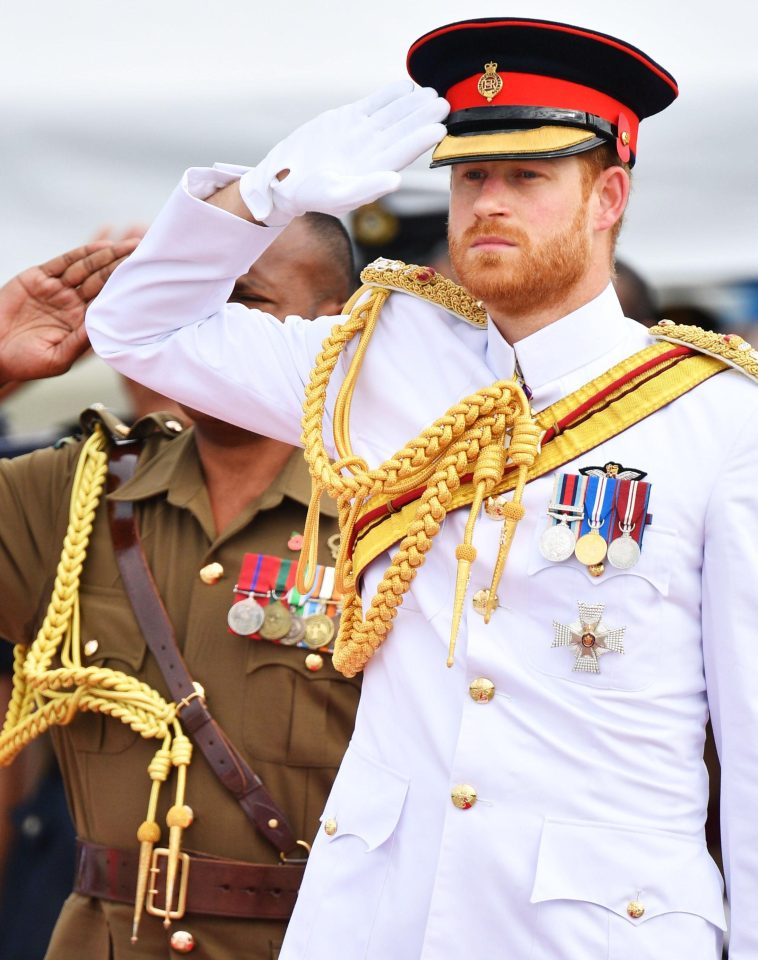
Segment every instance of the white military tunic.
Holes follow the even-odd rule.
[[[476,556],[453,669],[445,667],[455,576],[454,547],[462,541],[467,509],[450,514],[404,601],[389,638],[367,666],[355,733],[323,815],[329,826],[317,838],[281,958],[403,960],[495,956],[516,960],[716,960],[720,955],[724,917],[721,882],[702,837],[709,786],[703,760],[704,727],[710,710],[723,767],[723,845],[730,892],[732,960],[758,959],[758,647],[757,388],[744,375],[730,370],[718,375],[641,423],[561,468],[567,472],[612,461],[648,472],[651,519],[638,565],[594,578],[574,559],[552,564],[538,550],[554,479],[549,474],[526,487],[525,509],[499,591],[500,605],[488,626],[472,608],[469,597],[490,582],[501,525],[482,514],[475,532]],[[229,180],[227,172],[194,170],[189,174],[133,257],[117,270],[87,316],[93,347],[120,371],[189,405],[290,442],[297,442],[303,390],[316,354],[335,318],[277,320],[225,301],[235,280],[279,233],[250,224],[198,200]],[[397,292],[389,298],[366,356],[352,405],[351,434],[356,452],[376,466],[461,398],[498,379],[511,378],[516,358],[540,410],[650,343],[646,329],[624,317],[610,285],[596,300],[510,347],[493,326],[479,331],[436,306]],[[606,626],[625,627],[625,653],[604,655],[599,674],[575,672],[573,650],[553,647],[553,621],[570,624],[582,602],[603,602]],[[369,566],[362,586],[368,603],[388,562],[388,553]],[[451,790],[462,783],[474,788],[479,800],[468,810],[452,805]],[[489,703],[472,700],[468,685],[479,677],[493,682],[496,693]]]

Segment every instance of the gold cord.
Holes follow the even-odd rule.
[[[499,381],[463,399],[380,466],[373,469],[353,452],[349,434],[349,416],[352,397],[365,353],[382,307],[391,291],[377,286],[363,286],[345,307],[350,319],[334,327],[316,360],[306,392],[302,437],[313,483],[297,589],[304,594],[312,587],[316,568],[319,499],[326,491],[337,501],[341,536],[340,551],[336,561],[336,586],[343,594],[343,612],[334,655],[334,666],[348,677],[360,671],[391,630],[394,617],[437,534],[462,477],[473,472],[476,491],[462,544],[455,550],[458,563],[448,665],[451,665],[471,568],[477,554],[472,542],[475,523],[483,500],[499,482],[509,461],[515,465],[519,476],[509,508],[493,576],[492,598],[504,568],[516,524],[523,514],[521,499],[528,471],[538,452],[541,431],[532,419],[528,399],[515,381]],[[348,552],[357,515],[371,498],[393,498],[426,484],[411,524],[382,580],[364,618]],[[323,424],[329,380],[344,349],[357,334],[361,336],[335,403],[333,426],[337,460],[331,463],[323,442]]]
[[[172,765],[178,766],[177,805],[183,805],[184,783],[191,752],[176,716],[176,707],[148,685],[124,673],[104,667],[82,665],[80,625],[79,586],[96,512],[105,484],[108,466],[105,435],[99,423],[90,437],[84,442],[73,480],[68,524],[51,599],[41,627],[31,646],[17,645],[14,650],[13,692],[0,736],[0,766],[8,766],[28,743],[54,725],[68,725],[80,711],[98,713],[117,719],[145,738],[163,741],[148,769],[152,784],[147,817],[136,834],[140,844],[140,867],[132,938],[135,942],[147,884],[147,874],[153,845],[158,841],[161,832],[155,820],[160,784],[167,779]],[[178,833],[175,829],[173,847],[178,852]],[[57,655],[61,666],[52,667]]]

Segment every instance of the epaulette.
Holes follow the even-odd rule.
[[[650,329],[650,335],[656,339],[689,346],[699,352],[721,360],[743,373],[751,379],[758,381],[758,350],[740,336],[735,334],[721,334],[690,325],[677,324],[669,320],[664,320]]]
[[[152,413],[141,418],[131,427],[124,423],[101,403],[94,403],[81,414],[80,423],[86,435],[92,434],[96,424],[100,424],[111,441],[122,443],[126,440],[142,440],[159,433],[166,437],[173,438],[183,431],[184,426],[173,414],[162,412]]]
[[[362,282],[370,286],[377,286],[401,291],[433,303],[478,328],[485,328],[487,324],[487,315],[482,303],[474,298],[462,287],[450,279],[443,276],[432,268],[415,264],[407,264],[402,261],[378,258],[364,268],[360,275]]]

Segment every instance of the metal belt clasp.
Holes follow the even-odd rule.
[[[305,855],[299,857],[291,855],[287,855],[284,851],[279,854],[281,863],[286,864],[305,864],[307,861],[311,850],[311,846],[306,840],[297,840],[295,845],[305,849]]]
[[[157,907],[155,901],[158,894],[158,878],[161,872],[159,857],[165,857],[167,861],[170,853],[167,847],[154,848],[150,870],[150,883],[147,893],[145,909],[149,914],[169,920],[181,919],[185,915],[190,864],[190,856],[182,851],[179,855],[180,871],[176,909],[172,910],[171,905],[167,903],[165,908]]]

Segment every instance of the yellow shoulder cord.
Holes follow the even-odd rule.
[[[483,500],[499,482],[509,460],[517,466],[518,478],[511,503],[506,506],[504,524],[486,612],[488,621],[516,527],[524,512],[521,498],[528,470],[537,455],[541,431],[533,420],[525,393],[515,381],[499,381],[460,401],[379,467],[372,469],[352,450],[348,423],[352,397],[363,358],[389,290],[364,285],[344,308],[350,319],[334,327],[316,360],[306,392],[302,437],[313,483],[297,589],[305,595],[314,582],[318,541],[318,509],[321,496],[327,491],[338,503],[341,548],[336,561],[336,588],[344,594],[342,619],[334,653],[334,665],[348,677],[360,671],[390,632],[396,612],[430,548],[462,477],[473,471],[476,497],[471,507],[463,542],[456,548],[457,576],[448,661],[451,666],[471,567],[477,553],[472,542],[475,522]],[[347,550],[357,515],[370,498],[398,496],[425,483],[426,487],[409,528],[382,579],[364,619]],[[334,438],[338,459],[331,463],[323,443],[323,421],[328,383],[342,352],[358,333],[360,338],[334,407]]]
[[[42,626],[30,646],[17,645],[14,651],[13,692],[0,736],[0,765],[8,766],[23,748],[52,725],[68,725],[79,712],[97,712],[117,719],[147,739],[158,739],[162,743],[148,767],[151,789],[146,820],[139,828],[140,860],[132,941],[136,940],[138,923],[147,895],[147,881],[153,858],[153,848],[162,834],[155,818],[161,784],[167,780],[172,767],[179,769],[174,809],[189,810],[184,805],[185,772],[191,755],[191,747],[177,719],[177,705],[167,702],[158,692],[132,676],[108,668],[83,666],[80,633],[79,584],[97,508],[101,498],[107,474],[106,437],[99,423],[83,446],[76,470],[71,494],[68,524],[51,599]],[[169,869],[179,858],[177,820],[169,811],[170,843]],[[149,911],[169,919],[172,901],[168,899],[164,910],[148,906]],[[51,667],[57,656],[61,667]],[[168,874],[176,875],[176,865]]]

